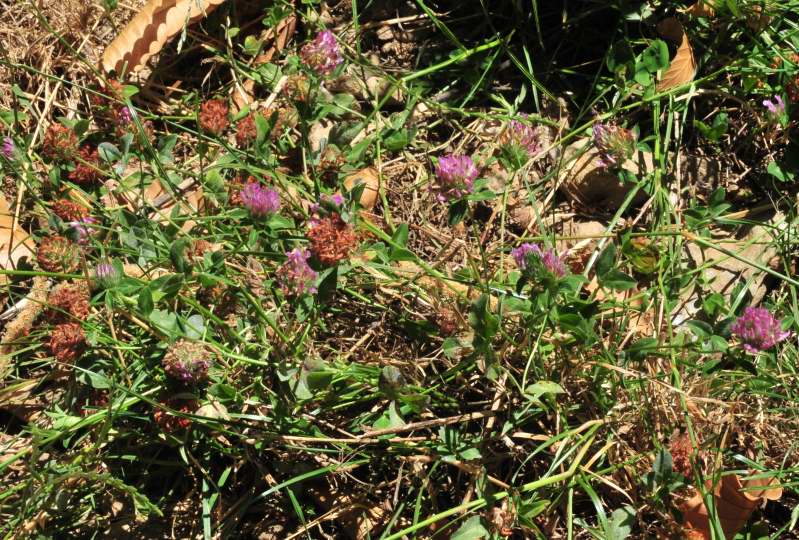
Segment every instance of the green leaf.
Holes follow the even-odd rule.
[[[205,327],[204,318],[199,314],[194,314],[187,319],[184,327],[185,335],[190,339],[198,340],[201,339],[205,331]]]
[[[643,65],[649,73],[655,73],[659,70],[666,69],[669,65],[669,53],[667,44],[663,41],[658,39],[653,41],[647,49],[642,53],[641,60]]]
[[[606,533],[607,533],[606,540],[624,540],[628,538],[632,532],[636,515],[633,507],[626,505],[621,508],[615,510],[611,515],[608,521]]]
[[[670,453],[666,448],[662,448],[656,456],[653,466],[653,471],[658,479],[666,478],[670,475],[673,469],[673,459]]]
[[[559,384],[549,381],[539,381],[525,388],[524,393],[532,398],[532,400],[538,400],[542,395],[549,394],[561,394],[566,392]]]
[[[487,538],[489,534],[489,532],[483,524],[481,516],[475,515],[466,520],[453,534],[450,538],[450,540],[477,540]]]
[[[614,243],[609,243],[607,247],[601,252],[596,262],[596,274],[601,278],[615,267],[616,255],[616,247]]]
[[[137,303],[140,311],[144,316],[149,316],[154,308],[154,304],[152,294],[149,288],[145,286],[139,294]]]
[[[696,320],[688,320],[685,324],[692,332],[696,336],[701,339],[705,338],[709,338],[713,333],[713,329],[711,325],[704,321]]]
[[[782,182],[789,182],[793,181],[795,177],[795,173],[789,170],[783,170],[780,165],[775,162],[776,161],[771,161],[767,167],[767,172]]]
[[[600,284],[605,287],[618,291],[623,291],[631,289],[637,285],[637,281],[632,277],[627,274],[616,269],[613,269],[600,277]]]
[[[651,354],[656,353],[659,346],[658,339],[647,337],[638,340],[628,347],[626,351],[629,358],[633,360],[640,360]]]

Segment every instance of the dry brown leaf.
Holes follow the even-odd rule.
[[[350,191],[362,183],[364,187],[360,197],[360,205],[364,210],[371,211],[375,207],[379,193],[380,183],[378,171],[373,167],[367,167],[346,177],[344,181],[344,186],[347,191]]]
[[[9,205],[4,196],[0,192],[0,269],[7,270],[14,270],[20,259],[26,256],[32,257],[34,252],[35,244],[30,236],[14,222],[14,214],[10,209]],[[8,281],[8,277],[4,274],[0,274],[0,285],[4,284]]]
[[[715,8],[712,0],[697,0],[697,2],[685,9],[683,12],[694,17],[698,17],[711,18],[715,17]]]
[[[782,495],[782,489],[778,487],[770,487],[779,482],[772,478],[748,480],[742,483],[738,475],[733,474],[724,476],[713,491],[715,510],[727,539],[731,540],[746,524],[757,507],[767,500],[778,500]],[[679,508],[683,515],[683,523],[686,529],[700,533],[710,538],[708,510],[705,505],[701,493],[697,492],[693,497],[684,503]],[[711,486],[708,481],[708,490]]]
[[[158,53],[169,39],[182,31],[185,25],[193,23],[202,18],[226,0],[149,0],[106,49],[103,54],[102,65],[106,71],[115,71],[120,75],[123,71],[134,72],[142,68],[150,57]]]
[[[679,45],[677,51],[668,68],[656,86],[657,91],[665,91],[692,81],[696,73],[696,64],[692,48],[685,32],[680,22],[674,18],[666,18],[658,24],[658,32],[667,40]]]

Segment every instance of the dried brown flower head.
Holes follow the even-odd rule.
[[[153,413],[153,418],[156,423],[164,432],[171,433],[186,430],[191,426],[192,422],[191,418],[181,417],[168,412],[162,408],[157,408]],[[160,401],[161,405],[173,410],[186,414],[193,414],[197,409],[199,405],[195,399],[167,398]]]
[[[228,193],[228,201],[231,206],[242,206],[241,192],[248,183],[258,183],[258,180],[254,176],[250,175],[245,178],[243,175],[238,175],[229,182]]]
[[[338,214],[333,213],[317,220],[313,220],[307,234],[310,244],[310,249],[313,255],[325,266],[332,266],[348,257],[357,244],[357,237],[351,225],[343,221]]]
[[[246,148],[252,145],[255,141],[257,137],[257,132],[254,113],[251,112],[237,123],[236,130],[236,141],[238,146],[242,148]]]
[[[673,470],[688,478],[693,478],[693,465],[691,460],[694,453],[694,446],[688,433],[675,433],[672,437],[669,444],[669,450],[672,456]]]
[[[310,83],[307,77],[301,73],[297,73],[288,78],[284,87],[284,92],[287,97],[296,101],[304,102],[308,99],[310,92]]]
[[[60,124],[51,124],[48,128],[45,134],[42,146],[42,152],[44,156],[54,161],[61,162],[67,162],[72,160],[75,156],[78,150],[79,141],[74,132],[70,129]]]
[[[53,330],[49,343],[51,352],[59,363],[71,364],[84,352],[86,344],[85,339],[85,335],[79,323],[65,323],[57,325]]]
[[[81,282],[79,283],[66,283],[56,286],[50,294],[47,301],[49,308],[45,316],[51,321],[57,323],[66,322],[72,319],[85,320],[89,313],[89,292],[85,283]]]
[[[210,134],[218,136],[223,133],[229,124],[228,114],[229,110],[227,103],[220,99],[213,99],[205,101],[201,106],[199,116],[199,124],[201,129]]]
[[[67,199],[59,199],[52,204],[52,209],[53,213],[66,222],[80,221],[81,219],[89,216],[89,212],[87,208],[79,204]]]
[[[68,178],[73,182],[78,184],[87,185],[101,182],[103,177],[103,173],[100,167],[101,165],[98,149],[85,145],[80,150],[75,165],[75,169],[69,173]]]
[[[162,364],[166,373],[175,380],[188,384],[195,384],[203,382],[208,379],[208,371],[214,360],[213,352],[203,343],[181,340],[171,346],[162,360]]]
[[[39,244],[37,254],[37,260],[41,268],[46,271],[51,272],[71,273],[79,267],[80,261],[80,252],[78,246],[63,236],[56,235],[44,237]]]

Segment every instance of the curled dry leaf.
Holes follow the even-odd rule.
[[[367,167],[346,177],[344,181],[344,186],[347,191],[351,191],[358,185],[363,184],[364,187],[360,197],[360,205],[364,210],[371,211],[375,206],[378,198],[380,183],[378,171],[373,167]]]
[[[107,71],[115,71],[120,75],[123,71],[134,72],[142,68],[150,57],[158,53],[169,39],[182,31],[185,25],[193,23],[202,18],[226,0],[149,0],[106,49],[102,58],[102,67]]]
[[[669,17],[663,20],[658,25],[658,31],[663,38],[678,45],[677,51],[668,68],[656,86],[657,91],[663,91],[678,87],[691,81],[696,73],[696,64],[692,48],[681,23],[677,19]]]
[[[725,535],[728,540],[732,539],[746,524],[757,507],[768,500],[776,501],[782,497],[782,488],[772,486],[779,483],[773,478],[746,479],[743,483],[738,475],[724,475],[713,491],[715,509]],[[693,497],[684,503],[679,508],[683,515],[683,525],[694,534],[699,533],[705,538],[711,538],[708,510],[704,503],[701,493],[697,492]],[[708,490],[711,486],[708,481]]]
[[[14,222],[14,214],[10,209],[9,205],[4,196],[0,192],[0,269],[7,270],[14,270],[20,259],[26,256],[32,257],[35,246],[32,238]],[[0,285],[4,284],[8,281],[8,277],[4,274],[0,274]]]
[[[694,17],[698,17],[711,18],[715,17],[715,6],[713,0],[697,0],[695,3],[684,10],[685,13]]]

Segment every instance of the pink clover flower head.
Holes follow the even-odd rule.
[[[318,273],[311,268],[307,262],[311,255],[310,251],[300,248],[296,248],[286,254],[287,258],[286,262],[277,270],[277,280],[283,292],[286,296],[301,296],[305,294],[314,294],[317,289],[314,284],[318,277]]]
[[[321,75],[325,75],[331,73],[337,66],[343,62],[343,58],[340,52],[338,44],[333,33],[329,29],[319,33],[313,41],[305,44],[301,50],[300,55],[304,63]]]
[[[90,239],[97,231],[94,226],[99,221],[92,217],[84,217],[76,221],[73,221],[68,223],[77,236],[76,240],[78,244],[84,245],[88,243]]]
[[[635,137],[632,131],[612,124],[605,124],[598,122],[594,124],[592,131],[592,140],[593,144],[600,156],[599,165],[604,168],[614,168],[620,166],[633,155],[635,148]]]
[[[16,148],[12,138],[7,136],[3,138],[2,146],[0,146],[0,152],[6,159],[11,160],[15,157],[16,152]]]
[[[279,194],[274,190],[267,188],[256,182],[249,182],[241,191],[240,196],[243,206],[249,210],[252,216],[258,218],[268,216],[276,213],[280,210],[281,204]]]
[[[508,143],[522,149],[530,156],[537,154],[541,147],[539,130],[518,120],[514,119],[509,122],[507,134]],[[526,120],[528,115],[524,114],[520,117]]]
[[[510,252],[520,270],[524,271],[531,270],[530,266],[532,261],[537,259],[541,266],[549,273],[558,278],[565,276],[567,272],[566,266],[553,249],[542,250],[538,244],[524,243]]]
[[[473,191],[474,180],[478,177],[479,172],[472,159],[468,156],[452,154],[439,158],[436,170],[436,175],[438,182],[437,188],[438,192],[437,198],[441,202],[456,200]]]
[[[765,308],[746,307],[743,315],[736,320],[731,327],[731,332],[740,339],[745,350],[753,354],[770,349],[780,342],[791,336],[791,332],[782,330],[781,323]]]
[[[341,215],[345,200],[341,194],[328,195],[323,193],[317,203],[312,203],[309,208],[309,212],[311,216],[310,225],[314,226],[319,220],[332,212]]]
[[[132,120],[132,115],[130,110],[127,106],[123,106],[125,107],[120,108],[118,116],[119,123],[122,125],[127,125],[131,123],[133,119]]]
[[[109,263],[100,263],[95,267],[94,274],[96,280],[103,288],[111,288],[119,283],[121,279],[121,275],[113,265]]]
[[[763,100],[762,104],[766,107],[769,112],[774,115],[782,115],[785,111],[785,103],[782,98],[779,94],[774,96],[774,101],[768,100]]]

